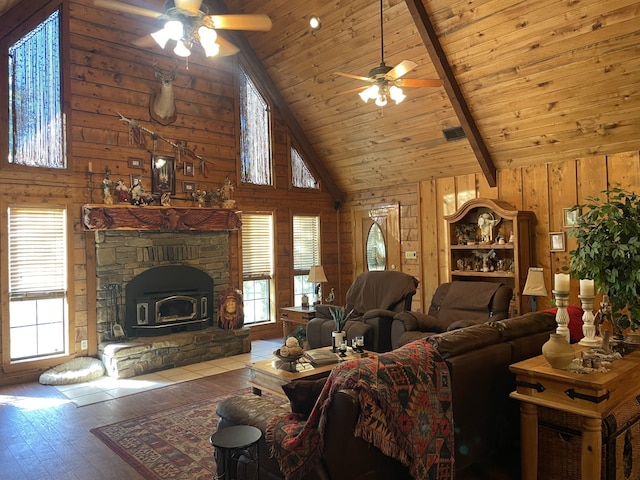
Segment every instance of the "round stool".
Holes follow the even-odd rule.
[[[217,450],[216,461],[218,464],[218,472],[222,472],[222,476],[217,478],[221,478],[227,480],[233,480],[237,479],[238,463],[251,464],[255,465],[256,478],[259,478],[259,447],[258,443],[262,436],[262,432],[256,427],[244,425],[238,425],[225,428],[217,431],[211,435],[210,440],[211,445]]]

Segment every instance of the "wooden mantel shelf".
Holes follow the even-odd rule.
[[[201,231],[224,230],[239,230],[242,223],[236,210],[213,208],[204,208],[148,206],[112,205],[89,204],[82,207],[82,222],[84,230],[136,230],[159,231]]]

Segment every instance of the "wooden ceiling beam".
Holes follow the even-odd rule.
[[[344,200],[344,194],[331,176],[317,152],[311,143],[273,81],[249,44],[242,34],[234,31],[225,31],[220,34],[228,37],[230,41],[240,48],[240,55],[245,61],[244,65],[254,76],[280,113],[284,122],[289,129],[296,141],[296,147],[300,149],[305,159],[310,163],[311,170],[318,176],[321,183],[324,188],[338,205]],[[227,7],[218,0],[213,2],[216,12],[228,12]]]
[[[445,90],[483,172],[490,186],[494,188],[497,184],[496,169],[487,147],[479,131],[469,108],[465,100],[442,47],[424,6],[422,0],[404,0],[412,16],[424,44],[438,74],[443,81]]]

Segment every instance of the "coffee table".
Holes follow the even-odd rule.
[[[261,395],[262,391],[266,390],[277,395],[286,396],[281,387],[286,384],[292,381],[302,379],[315,379],[328,376],[334,366],[343,361],[350,360],[356,358],[361,358],[368,355],[366,351],[364,354],[354,353],[350,348],[345,357],[341,358],[337,363],[315,367],[304,357],[300,358],[295,365],[295,372],[288,368],[289,364],[276,358],[255,362],[247,363],[246,367],[249,371],[249,384],[252,388],[254,394]],[[325,347],[317,350],[330,350],[332,347]]]

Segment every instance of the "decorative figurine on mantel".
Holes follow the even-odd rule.
[[[153,202],[153,196],[146,193],[142,185],[142,181],[139,179],[135,179],[130,191],[130,204],[140,206],[148,205]]]
[[[129,191],[128,187],[124,184],[123,180],[118,180],[117,184],[115,188],[116,192],[116,195],[119,202],[128,203],[130,198]]]
[[[235,201],[231,197],[232,193],[234,190],[234,186],[230,180],[228,175],[225,180],[224,184],[220,190],[220,194],[222,201],[222,208],[231,209],[235,208]]]
[[[103,180],[103,200],[105,204],[109,205],[113,204],[113,200],[111,194],[110,187],[111,183],[110,176],[110,171],[108,167],[105,167],[105,177]]]
[[[198,207],[204,207],[207,194],[208,193],[204,190],[196,190],[198,191],[192,193],[193,198],[197,201]]]

